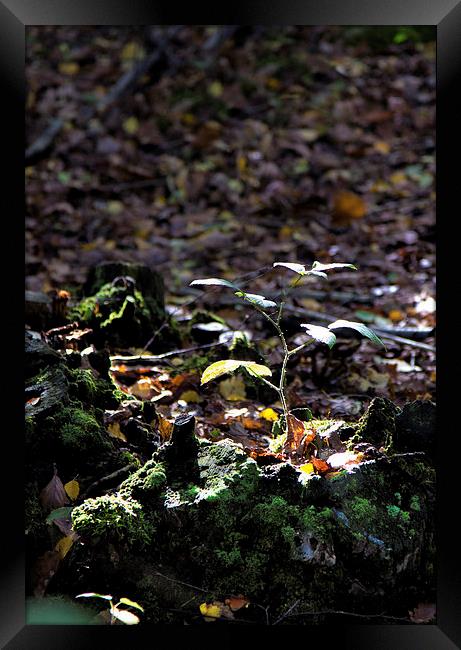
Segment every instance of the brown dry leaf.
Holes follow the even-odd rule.
[[[293,452],[297,450],[305,433],[305,427],[304,422],[300,420],[290,413],[287,418],[288,431],[287,432],[287,438],[285,444],[285,450],[287,449]]]
[[[415,609],[408,613],[411,620],[415,623],[429,623],[435,620],[436,612],[436,603],[420,603]]]
[[[154,397],[159,395],[162,391],[155,385],[155,381],[150,377],[142,377],[127,389],[129,394],[133,395],[138,398],[144,400],[149,400]]]
[[[158,419],[157,428],[163,441],[168,441],[171,437],[173,427],[173,423],[169,422],[165,417],[158,413]]]
[[[33,591],[33,595],[37,597],[43,597],[49,582],[52,577],[56,572],[59,566],[61,559],[59,552],[55,550],[51,551],[48,551],[38,558],[35,564],[32,575]]]
[[[249,605],[250,601],[242,595],[240,594],[236,596],[232,596],[229,598],[225,599],[225,604],[229,606],[232,611],[237,611],[243,607],[247,607]]]
[[[333,198],[333,208],[332,215],[334,224],[340,226],[345,226],[350,225],[353,220],[360,219],[366,215],[367,211],[366,205],[362,198],[353,192],[345,191],[338,191]]]
[[[110,437],[111,437],[127,442],[127,438],[126,437],[121,431],[119,422],[113,422],[107,426],[107,430],[109,433]]]
[[[46,510],[53,510],[63,506],[69,503],[69,500],[66,494],[63,483],[57,475],[57,469],[55,466],[54,471],[54,475],[50,482],[43,489],[40,494],[40,500],[42,507]]]
[[[35,396],[37,397],[33,397],[26,401],[26,404],[32,406],[36,404],[40,401],[41,397],[39,396]]]
[[[311,457],[310,461],[313,465],[316,471],[320,474],[324,474],[329,471],[331,469],[327,462],[324,461],[315,457]]]

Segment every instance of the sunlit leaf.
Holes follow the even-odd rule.
[[[205,279],[198,279],[191,282],[189,286],[202,285],[212,285],[223,286],[231,288],[239,291],[238,287],[229,281],[219,278],[207,278]]]
[[[67,536],[60,539],[56,544],[54,548],[59,553],[61,560],[66,556],[73,544],[74,538],[71,536]]]
[[[263,296],[256,294],[245,293],[241,291],[237,291],[235,295],[239,297],[243,297],[243,299],[247,301],[255,304],[262,308],[276,307],[278,305],[274,301],[268,300]]]
[[[139,617],[127,610],[119,609],[116,607],[112,607],[110,611],[113,617],[114,617],[121,621],[127,625],[134,625],[139,623],[140,621]]]
[[[144,612],[144,608],[136,602],[129,599],[125,597],[121,597],[119,601],[119,604],[125,604],[135,608],[143,612]]]
[[[278,421],[279,417],[278,413],[273,409],[269,407],[260,412],[260,417],[268,421],[273,422]]]
[[[315,260],[312,266],[312,271],[318,271],[320,272],[328,270],[343,268],[347,268],[353,270],[357,270],[357,267],[355,265],[346,263],[337,263],[323,264]]]
[[[346,466],[350,464],[355,464],[359,463],[363,455],[361,456],[351,451],[347,451],[345,452],[335,453],[330,456],[327,461],[331,468],[335,469]]]
[[[326,344],[331,348],[335,345],[336,341],[336,336],[327,328],[320,326],[313,325],[309,324],[301,324],[301,327],[304,327],[309,335],[313,338],[318,341]]]
[[[272,373],[270,369],[265,366],[250,361],[230,360],[223,360],[214,363],[207,367],[202,375],[201,382],[202,385],[222,375],[236,370],[241,367],[246,369],[251,374],[255,376],[270,376]]]
[[[79,484],[76,480],[74,480],[67,482],[64,486],[64,488],[67,494],[72,501],[76,500],[79,494],[80,489]]]
[[[273,267],[280,266],[285,267],[299,274],[300,275],[304,275],[306,274],[306,270],[305,266],[300,264],[294,263],[283,263],[277,262],[273,264]]]
[[[366,337],[376,344],[385,347],[382,341],[371,329],[364,325],[365,324],[344,320],[337,320],[329,325],[328,329],[333,330],[331,329],[349,328],[358,331],[362,336]]]
[[[76,598],[80,598],[85,597],[83,598],[93,597],[100,598],[105,600],[110,601],[113,599],[112,595],[104,595],[94,592],[86,592],[76,596]]]
[[[216,601],[216,602],[210,604],[206,603],[202,603],[200,606],[200,613],[204,616],[206,622],[214,621],[219,618],[220,618],[222,610],[222,604]]]
[[[311,463],[306,463],[300,466],[299,465],[299,470],[307,474],[310,474],[314,472],[314,465]]]

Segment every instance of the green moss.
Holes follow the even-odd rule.
[[[88,499],[81,505],[73,509],[71,516],[74,530],[85,539],[123,542],[131,546],[148,544],[154,532],[152,524],[146,520],[140,503],[130,497],[119,494],[105,495],[92,499]]]
[[[80,456],[96,452],[101,452],[105,450],[109,450],[111,446],[108,440],[104,438],[102,428],[93,416],[84,410],[77,408],[68,407],[61,410],[55,420],[55,425],[59,430],[60,440],[64,448],[69,452]]]
[[[376,533],[378,512],[378,508],[367,499],[360,497],[356,497],[348,502],[346,514],[354,528],[359,528],[370,533]]]
[[[159,494],[166,485],[167,479],[164,465],[153,460],[150,460],[125,480],[120,486],[120,494],[131,495],[140,499],[144,502],[151,501],[153,494]]]

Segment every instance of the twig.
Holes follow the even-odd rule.
[[[122,363],[135,364],[141,361],[145,363],[155,362],[171,356],[177,356],[198,350],[227,345],[223,342],[214,342],[216,343],[205,344],[184,349],[170,351],[159,355],[121,356],[122,355],[110,356],[111,363],[113,361]]]
[[[154,575],[157,575],[171,582],[182,585],[203,593],[208,593],[208,591],[202,588],[183,581],[172,578],[161,573],[157,571],[154,571]]]
[[[136,469],[136,464],[130,464],[121,468],[110,474],[99,479],[91,484],[81,496],[82,499],[84,499],[98,487],[103,484],[110,482],[123,476],[130,473],[130,471]]]
[[[273,624],[274,625],[276,625],[283,620],[288,616],[289,616],[293,609],[299,604],[300,600],[298,600],[292,605],[291,605],[289,609],[276,620]]]
[[[401,621],[412,625],[412,621],[410,619],[403,617],[398,617],[382,614],[361,614],[353,612],[349,612],[340,610],[328,610],[324,610],[309,612],[301,612],[293,614],[288,614],[288,617],[314,616],[327,615],[342,615],[354,617],[367,619],[374,618],[380,618],[390,620]]]

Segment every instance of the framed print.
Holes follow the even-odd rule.
[[[2,194],[6,250],[25,250],[25,282],[18,253],[5,258],[5,413],[12,417],[4,436],[4,533],[1,646],[13,649],[97,647],[105,641],[149,647],[160,630],[173,642],[234,646],[243,641],[337,644],[350,648],[455,648],[461,646],[458,544],[455,531],[457,495],[457,362],[456,293],[457,150],[459,122],[461,3],[449,0],[430,7],[423,2],[263,4],[184,11],[165,3],[83,3],[0,0],[5,178]],[[436,338],[436,301],[442,334]],[[25,318],[19,303],[25,289]]]

